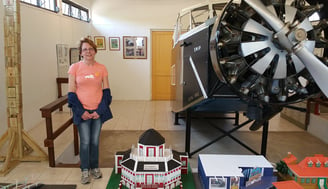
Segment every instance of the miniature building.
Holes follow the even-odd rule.
[[[306,189],[327,189],[328,171],[328,158],[321,154],[317,154],[313,156],[304,158],[301,162],[297,163],[297,161],[290,161],[291,158],[296,158],[292,154],[288,154],[290,155],[282,160],[285,162],[288,167],[288,173],[292,178],[292,179]]]
[[[271,183],[273,184],[275,189],[304,189],[303,187],[296,182],[292,180],[288,181],[284,181],[276,182]]]
[[[273,174],[273,167],[263,156],[259,155],[224,155],[204,154],[200,154],[198,160],[198,171],[203,189],[223,188],[228,189],[261,189],[268,188],[272,186],[272,182],[276,181],[276,177]]]
[[[188,155],[185,153],[181,153],[169,149],[165,149],[165,140],[155,129],[149,129],[140,136],[137,149],[132,146],[131,149],[124,152],[117,152],[115,156],[115,173],[121,173],[121,183],[128,188],[132,188],[141,189],[145,188],[172,189],[181,185],[181,174],[187,174],[188,170]]]

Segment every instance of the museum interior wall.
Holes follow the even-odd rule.
[[[173,30],[177,15],[180,10],[203,1],[201,0],[181,0],[177,2],[173,0],[161,1],[137,0],[139,1],[121,0],[96,0],[92,1],[84,0],[75,0],[74,2],[90,9],[91,23],[75,20],[68,17],[21,3],[21,34],[22,80],[23,106],[23,120],[25,130],[29,130],[42,120],[39,109],[55,99],[57,95],[56,85],[57,69],[56,44],[66,44],[70,47],[76,47],[80,38],[86,36],[106,36],[106,50],[98,51],[97,60],[105,65],[109,71],[109,78],[113,96],[115,100],[151,100],[151,60],[150,43],[151,31],[156,30]],[[6,111],[7,104],[6,100],[5,79],[3,19],[3,3],[0,6],[0,50],[0,121],[0,134],[3,134],[7,129],[7,115]],[[127,59],[123,59],[122,45],[122,36],[146,36],[148,49],[147,55],[147,59],[141,59],[135,60]],[[108,37],[116,37],[120,37],[121,47],[121,51],[108,51]]]
[[[69,18],[58,14],[21,3],[21,60],[23,108],[23,122],[25,130],[28,130],[41,121],[41,117],[40,108],[54,100],[57,96],[56,85],[57,69],[56,48],[56,44],[61,44],[76,45],[78,39],[90,33],[90,24]],[[1,120],[7,120],[7,111],[6,92],[5,88],[6,84],[5,75],[4,45],[3,43],[4,35],[2,32],[0,36],[1,46],[1,85],[0,95],[1,101]],[[0,126],[0,131],[2,135],[7,129],[7,121],[1,121]],[[3,33],[3,6],[1,2],[1,29]],[[88,3],[84,6],[90,6]]]
[[[97,55],[97,60],[106,65],[110,74],[109,75],[109,79],[112,90],[113,98],[119,100],[128,100],[132,99],[137,100],[151,100],[151,55],[150,46],[151,30],[169,30],[173,31],[177,16],[180,10],[204,1],[205,0],[185,0],[173,1],[175,0],[159,1],[140,0],[136,1],[126,0],[121,1],[117,0],[94,0],[92,6],[92,34],[94,35],[105,36],[107,44],[106,50],[99,51]],[[147,59],[123,59],[123,51],[122,36],[147,36]],[[121,51],[110,51],[108,48],[108,36],[116,37],[120,37],[121,45]]]

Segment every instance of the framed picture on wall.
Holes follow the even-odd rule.
[[[80,53],[78,48],[70,48],[70,65],[80,61],[81,59]]]
[[[57,62],[57,69],[58,77],[68,77],[68,72],[67,74],[70,65],[69,52],[69,45],[67,44],[56,44],[56,48]]]
[[[143,36],[123,36],[123,58],[126,59],[147,59],[147,37]]]
[[[106,45],[105,38],[104,36],[95,36],[94,39],[94,43],[96,44],[97,48],[97,50],[104,50],[106,49]]]
[[[119,51],[120,49],[120,38],[118,37],[109,37],[109,50],[114,51]]]

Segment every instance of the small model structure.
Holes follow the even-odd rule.
[[[328,173],[328,158],[321,154],[316,154],[313,156],[308,157],[304,158],[301,162],[297,163],[297,159],[293,154],[289,153],[288,152],[288,156],[282,160],[287,164],[288,168],[288,176],[289,174],[291,180],[293,180],[306,189],[327,189]]]
[[[200,154],[198,160],[198,171],[203,189],[263,189],[272,187],[272,182],[276,182],[276,178],[273,174],[273,166],[261,155],[226,155],[204,154]]]
[[[286,181],[274,182],[272,183],[274,187],[274,189],[304,189],[303,187],[296,182],[292,180],[288,181]]]
[[[125,186],[129,188],[141,189],[145,188],[150,189],[154,188],[159,189],[172,189],[177,187],[182,188],[181,178],[181,174],[188,174],[188,157],[187,153],[181,153],[169,149],[165,149],[165,140],[155,129],[149,129],[140,136],[137,149],[132,146],[132,148],[124,152],[117,152],[115,156],[115,174],[121,173],[121,185]]]

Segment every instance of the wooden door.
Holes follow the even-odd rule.
[[[171,57],[171,53],[173,45],[172,34],[173,36],[173,31],[152,31],[152,100],[171,100]]]

